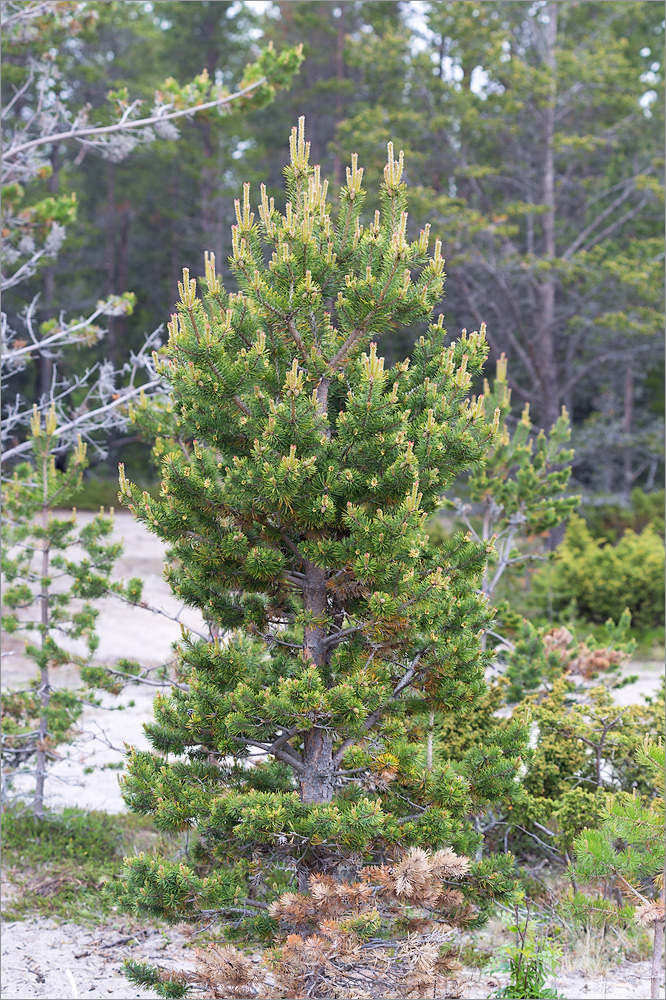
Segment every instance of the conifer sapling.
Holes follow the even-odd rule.
[[[572,868],[572,874],[584,881],[611,880],[634,907],[634,918],[638,924],[653,929],[653,948],[651,978],[651,998],[663,996],[663,952],[665,913],[664,898],[664,829],[665,753],[662,741],[656,742],[647,734],[642,744],[636,751],[636,760],[642,772],[652,784],[653,793],[650,797],[624,791],[608,796],[602,821],[597,829],[585,829],[573,844],[576,861]],[[570,900],[574,914],[580,914],[597,905],[597,901],[577,895]]]
[[[311,167],[302,118],[291,135],[285,211],[280,213],[263,186],[256,219],[246,184],[232,235],[232,266],[240,291],[225,292],[209,254],[201,296],[186,270],[161,369],[173,395],[165,409],[140,406],[134,417],[155,439],[163,480],[158,500],[137,489],[121,474],[121,498],[146,526],[170,544],[169,582],[180,599],[201,610],[211,629],[210,643],[185,636],[180,645],[179,686],[155,701],[155,721],[146,727],[154,752],[133,751],[124,783],[125,801],[165,830],[196,829],[188,864],[141,856],[129,860],[113,892],[122,906],[175,919],[253,911],[274,927],[266,907],[286,889],[306,889],[315,872],[344,880],[365,863],[391,862],[413,847],[444,848],[472,858],[480,841],[469,819],[481,800],[512,797],[527,734],[517,722],[491,746],[453,767],[443,751],[425,766],[423,748],[429,711],[463,713],[482,694],[487,657],[479,643],[490,614],[478,587],[487,549],[461,533],[434,548],[424,526],[457,476],[481,462],[497,430],[469,390],[488,353],[483,334],[472,333],[450,343],[440,317],[416,343],[411,357],[387,370],[376,345],[387,330],[429,321],[443,291],[444,266],[439,239],[430,255],[428,225],[409,241],[402,152],[396,161],[389,143],[380,211],[362,226],[362,171],[353,155],[334,221],[319,166]],[[510,858],[474,863],[460,890],[480,917],[492,899],[513,893]]]
[[[43,417],[35,404],[30,427],[31,457],[18,464],[2,486],[3,528],[3,631],[26,636],[25,654],[34,661],[38,673],[14,690],[3,691],[2,704],[4,802],[11,797],[9,790],[17,770],[34,776],[33,814],[40,819],[45,813],[46,785],[50,764],[59,757],[58,746],[75,738],[75,725],[87,703],[95,702],[95,689],[118,693],[123,686],[118,677],[131,681],[139,666],[121,660],[121,672],[93,662],[99,640],[94,628],[99,614],[98,599],[111,592],[133,604],[141,598],[141,581],[111,582],[110,575],[123,546],[109,540],[114,518],[101,512],[86,525],[78,525],[75,511],[64,517],[57,514],[79,487],[87,462],[85,445],[79,440],[64,470],[57,469],[53,452],[59,432],[55,405]],[[57,683],[57,668],[75,666],[83,685],[73,689]],[[76,641],[85,641],[86,652],[75,652]],[[82,550],[80,556],[71,551],[76,545]]]

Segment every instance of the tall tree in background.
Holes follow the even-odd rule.
[[[243,149],[249,129],[240,116],[226,118],[204,112],[187,125],[186,142],[148,147],[135,153],[130,161],[105,166],[106,184],[99,183],[99,164],[88,158],[72,176],[82,204],[79,250],[72,260],[88,282],[103,268],[115,289],[128,280],[137,295],[139,308],[133,321],[126,324],[128,336],[134,340],[141,328],[164,319],[163,304],[177,280],[184,261],[196,262],[204,245],[224,264],[231,248],[223,243],[233,218],[234,157]],[[109,5],[101,11],[97,36],[87,54],[88,62],[101,50],[113,56],[105,67],[106,79],[81,81],[82,97],[90,101],[111,82],[116,89],[127,85],[131,92],[150,93],[164,78],[189,79],[204,71],[210,80],[228,85],[239,77],[257,49],[251,35],[258,19],[245,6],[224,2],[175,3],[166,1],[152,11],[139,4],[135,19],[129,20],[125,4]]]
[[[422,189],[414,202],[434,208],[455,290],[447,312],[460,326],[487,320],[492,348],[509,356],[511,386],[518,401],[528,401],[539,424],[550,428],[564,403],[578,423],[603,406],[601,395],[612,391],[617,399],[611,424],[605,414],[606,444],[616,444],[618,469],[605,446],[603,461],[614,486],[627,490],[650,463],[655,468],[659,453],[646,439],[635,466],[622,445],[631,443],[637,394],[659,350],[656,336],[662,325],[662,210],[661,153],[663,68],[660,55],[664,11],[649,3],[436,3],[428,7],[417,50],[405,35],[392,46],[393,81],[379,97],[372,89],[374,70],[385,50],[372,35],[358,39],[357,64],[364,66],[369,101],[340,129],[340,136],[357,141],[363,156],[378,170],[380,137],[389,129],[410,152],[410,180]],[[603,486],[598,470],[588,469],[588,482]]]
[[[274,151],[282,146],[292,121],[304,114],[310,124],[313,157],[331,177],[333,199],[344,180],[345,153],[336,136],[342,121],[350,117],[359,101],[359,87],[364,73],[353,61],[354,39],[370,34],[381,38],[393,27],[400,26],[403,3],[361,0],[344,0],[338,3],[320,3],[315,0],[284,1],[276,3],[263,23],[264,35],[279,47],[303,42],[305,62],[290,92],[272,114],[255,113],[248,120],[255,125],[255,147],[253,159],[258,161],[255,168],[267,184],[270,193],[278,195],[282,185],[282,178]],[[388,137],[383,137],[382,154]]]

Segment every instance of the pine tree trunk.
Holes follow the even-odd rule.
[[[625,438],[623,454],[623,491],[626,501],[629,501],[634,479],[632,457],[632,450],[629,445],[629,439],[631,434],[633,419],[634,385],[632,364],[628,363],[625,371],[624,390],[623,434]]]
[[[658,1000],[662,995],[660,988],[664,970],[662,960],[662,955],[664,939],[664,921],[657,921],[654,927],[654,943],[652,960],[651,979],[651,996],[652,1000]]]
[[[317,804],[331,801],[334,790],[334,769],[332,746],[332,737],[327,734],[325,730],[314,728],[304,736],[303,761],[305,768],[300,777],[301,793],[301,800],[306,803]]]
[[[45,320],[50,318],[49,312],[55,300],[55,289],[56,267],[54,263],[43,271],[43,308],[45,312]],[[39,354],[38,359],[39,385],[39,395],[49,397],[53,373],[53,361],[51,357],[45,354]],[[49,194],[56,198],[58,192],[60,168],[59,153],[59,146],[55,145],[50,157],[52,172],[47,183]]]
[[[47,760],[48,714],[51,693],[48,661],[42,661],[40,668],[40,683],[39,687],[40,713],[38,732],[33,813],[36,818],[42,818],[44,814],[44,790],[46,778]],[[45,534],[43,542],[41,565],[41,588],[40,599],[41,621],[41,646],[43,654],[48,636],[49,616],[49,589],[48,578],[50,558],[50,544]],[[42,487],[43,491],[42,526],[45,532],[48,526],[49,512],[47,504],[48,498],[48,459],[45,455],[42,459]]]
[[[323,729],[316,727],[304,735],[303,757],[304,769],[300,776],[301,798],[303,802],[311,803],[330,802],[333,796],[335,767],[333,759],[333,750],[332,739]],[[305,610],[318,617],[325,617],[327,606],[326,581],[326,571],[312,563],[308,562],[306,567],[304,593]],[[310,624],[304,629],[304,647],[307,657],[319,668],[324,667],[326,662],[325,629],[323,624]]]
[[[545,29],[545,61],[551,75],[549,101],[544,113],[543,202],[545,209],[543,217],[544,257],[554,264],[557,255],[556,230],[555,164],[554,159],[555,119],[557,97],[556,54],[558,23],[557,3],[549,2],[546,9],[549,19]],[[541,411],[541,425],[548,431],[559,418],[561,403],[557,361],[555,352],[556,314],[556,277],[552,274],[538,288],[541,311],[541,323],[539,333],[539,369],[542,396]],[[548,536],[548,548],[553,552],[564,539],[565,523],[552,528]]]

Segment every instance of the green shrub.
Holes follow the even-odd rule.
[[[647,493],[637,486],[631,493],[631,503],[629,507],[616,503],[588,504],[583,508],[582,513],[588,528],[595,538],[604,538],[615,543],[627,529],[640,533],[650,524],[663,539],[664,535],[664,510],[666,495],[663,489]]]
[[[593,537],[582,518],[575,515],[570,519],[564,541],[558,550],[554,564],[535,577],[535,591],[550,589],[553,609],[558,610],[575,604],[578,613],[592,621],[603,622],[610,617],[617,621],[627,607],[631,613],[633,623],[639,630],[664,625],[664,544],[657,532],[649,525],[639,534],[627,529],[616,546]]]
[[[40,863],[72,858],[104,860],[122,853],[123,829],[115,818],[101,812],[87,812],[68,807],[61,813],[48,811],[42,819],[19,809],[8,810],[3,814],[2,827],[2,846],[6,856],[23,864]]]
[[[549,998],[556,1000],[564,996],[546,985],[549,976],[553,975],[561,957],[561,949],[547,939],[539,927],[530,921],[530,904],[528,903],[524,925],[520,923],[517,907],[515,923],[508,929],[516,934],[515,944],[508,945],[503,950],[503,960],[498,967],[509,972],[510,979],[507,985],[494,991],[489,996],[500,998],[515,998],[519,1000]]]
[[[126,813],[114,814],[70,808],[59,811],[45,810],[44,818],[36,818],[25,804],[17,803],[2,813],[2,852],[4,876],[11,888],[3,899],[3,918],[11,920],[23,920],[36,915],[84,924],[97,924],[113,915],[113,901],[100,892],[102,884],[115,878],[122,856],[142,850],[150,856],[154,850],[163,850],[168,856],[181,854],[182,842],[180,835],[170,838],[156,831],[145,818]]]

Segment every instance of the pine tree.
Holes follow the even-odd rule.
[[[429,227],[408,243],[403,159],[389,143],[380,210],[368,226],[361,226],[362,170],[353,156],[334,223],[319,167],[310,167],[303,118],[292,132],[284,215],[263,192],[256,223],[247,184],[236,208],[232,264],[240,291],[225,293],[208,255],[203,299],[186,270],[161,370],[171,387],[171,401],[163,410],[140,407],[135,419],[155,435],[163,480],[158,500],[132,486],[121,469],[121,498],[139,519],[171,546],[168,579],[179,599],[201,610],[211,629],[212,642],[184,638],[180,645],[179,687],[155,702],[155,721],[146,728],[155,752],[132,752],[124,785],[125,802],[164,830],[197,829],[189,866],[143,855],[129,860],[113,892],[123,907],[177,919],[194,919],[203,911],[226,914],[265,909],[284,888],[306,889],[315,872],[345,878],[365,862],[385,862],[412,847],[450,848],[472,858],[480,841],[468,819],[481,800],[512,797],[527,733],[519,723],[486,749],[475,747],[456,769],[442,755],[425,765],[422,758],[429,711],[465,713],[483,692],[487,656],[480,648],[489,610],[477,587],[487,549],[461,533],[434,548],[424,526],[457,476],[481,462],[497,431],[469,390],[487,355],[484,337],[475,332],[449,344],[441,320],[431,324],[410,358],[386,370],[376,340],[394,327],[430,318],[445,282],[440,241],[428,255]],[[492,899],[512,894],[510,863],[503,859],[476,864],[461,890],[481,918]]]
[[[491,599],[502,576],[511,565],[527,563],[536,557],[530,550],[516,550],[516,542],[519,537],[542,535],[566,520],[576,507],[580,498],[566,493],[571,473],[572,450],[566,446],[572,434],[565,408],[547,435],[542,429],[536,434],[530,415],[530,404],[525,404],[519,421],[513,421],[510,414],[511,394],[507,378],[507,358],[502,354],[496,364],[496,373],[492,385],[485,378],[483,389],[484,406],[487,413],[499,412],[499,432],[495,444],[488,452],[483,466],[473,470],[468,483],[468,504],[458,500],[454,503],[474,538],[485,544],[494,538],[493,549],[483,573],[482,590]],[[469,518],[473,513],[482,519],[478,530]]]
[[[635,908],[634,918],[640,926],[653,926],[654,942],[651,981],[651,997],[656,998],[662,995],[660,982],[663,978],[662,952],[664,939],[664,779],[665,753],[661,739],[657,744],[648,735],[636,753],[636,761],[642,772],[650,777],[655,794],[651,798],[627,792],[618,792],[608,798],[604,817],[598,829],[586,829],[577,839],[574,846],[576,863],[572,868],[573,875],[583,880],[612,880]],[[572,899],[573,909],[584,912],[590,900]]]
[[[3,632],[27,635],[25,651],[39,670],[28,686],[2,693],[2,755],[4,776],[28,767],[35,780],[32,812],[40,819],[45,813],[45,791],[50,763],[58,757],[57,747],[73,739],[77,720],[97,688],[119,693],[123,683],[92,659],[100,641],[94,629],[100,608],[94,602],[111,591],[131,602],[140,600],[141,581],[134,579],[126,585],[110,582],[110,574],[123,546],[108,540],[114,519],[101,512],[86,525],[78,526],[75,511],[63,518],[57,512],[78,489],[86,462],[86,448],[80,439],[64,470],[57,469],[53,451],[59,429],[54,405],[44,420],[35,405],[31,425],[32,459],[19,464],[2,488],[3,557]],[[58,686],[56,670],[66,665],[77,666],[83,685],[76,690]],[[127,681],[139,669],[125,660],[120,662]],[[85,641],[86,653],[73,652],[72,639]],[[81,557],[72,553],[73,546],[81,547]]]

